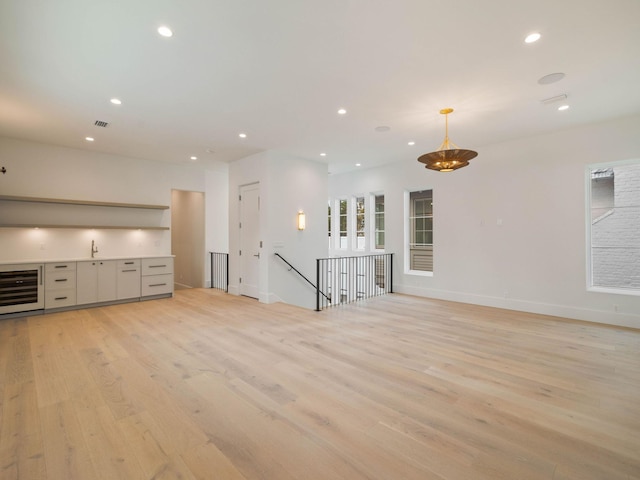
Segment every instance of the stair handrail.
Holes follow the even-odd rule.
[[[329,297],[320,290],[319,287],[314,284],[303,274],[297,269],[281,255],[280,254],[276,252],[274,255],[278,257],[287,264],[290,268],[290,270],[293,270],[300,276],[315,289],[317,293],[321,294],[323,296],[329,301],[330,301]]]

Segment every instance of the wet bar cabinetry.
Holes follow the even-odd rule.
[[[116,280],[116,260],[96,260],[92,261],[83,261],[77,262],[77,303],[80,305],[105,302],[116,300],[117,285]]]
[[[0,307],[0,317],[12,315],[33,315],[56,311],[83,308],[135,301],[149,300],[174,296],[173,256],[126,258],[80,260],[49,262],[24,262],[17,264],[0,264],[0,283],[7,286],[0,288],[0,300],[4,302]],[[29,287],[33,282],[33,288]]]
[[[117,289],[117,299],[120,300],[139,297],[141,296],[141,271],[140,267],[141,261],[140,259],[125,259],[117,261],[117,277],[116,281]]]
[[[173,257],[164,257],[162,258],[150,258],[142,259],[142,296],[164,295],[173,291],[174,278],[173,271]]]
[[[58,262],[54,263],[49,263],[45,264],[45,309],[51,309],[76,305],[76,287],[77,283],[76,276],[76,262]]]

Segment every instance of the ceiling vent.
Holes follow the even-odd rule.
[[[546,105],[561,101],[567,99],[567,95],[565,94],[561,94],[556,96],[544,99],[540,101],[543,105]]]
[[[95,126],[100,127],[106,128],[109,124],[108,122],[104,121],[96,120],[94,123]]]

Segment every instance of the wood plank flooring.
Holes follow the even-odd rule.
[[[0,321],[0,479],[91,480],[95,479],[352,480],[535,480],[640,480],[640,331],[393,294],[317,313],[282,304],[266,305],[211,289],[178,290],[174,298]]]

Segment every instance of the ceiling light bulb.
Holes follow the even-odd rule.
[[[196,159],[197,161],[197,157],[195,156],[191,156],[190,159],[195,161]]]
[[[541,34],[537,32],[536,32],[529,34],[525,39],[525,43],[533,43],[537,41],[541,38]]]
[[[119,99],[117,98],[113,98],[109,101],[113,104],[116,105],[121,105],[122,103],[123,102]]]
[[[565,111],[569,109],[569,105],[563,105],[558,107],[558,111]]]
[[[336,112],[341,115],[345,115],[347,113],[346,109],[342,108],[341,108]]]
[[[360,163],[356,163],[355,165],[356,167],[360,167],[362,165]]]
[[[323,152],[324,153],[320,153],[320,156],[325,157],[327,154]]]
[[[157,31],[160,35],[164,37],[171,37],[173,34],[172,30],[169,28],[165,26],[160,26]]]
[[[411,146],[415,145],[415,142],[414,141],[410,141],[409,140],[408,145]]]
[[[93,142],[94,140],[94,138],[92,137],[85,137],[85,140],[89,142]]]
[[[245,133],[240,133],[239,136],[241,138],[246,138],[247,136],[247,134]]]

